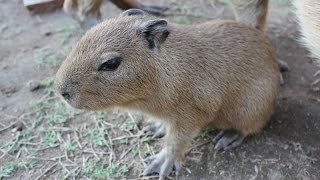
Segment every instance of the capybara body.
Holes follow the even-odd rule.
[[[89,30],[73,49],[57,73],[55,83],[57,89],[64,97],[68,103],[77,108],[99,110],[111,107],[120,107],[125,109],[136,110],[157,117],[166,127],[166,134],[164,146],[160,153],[148,159],[149,164],[143,174],[145,175],[156,172],[163,178],[171,172],[174,166],[175,171],[179,172],[184,155],[190,142],[199,132],[202,128],[210,124],[220,129],[231,129],[236,131],[236,136],[228,137],[221,134],[218,143],[224,149],[238,145],[248,135],[259,132],[266,124],[271,116],[278,89],[280,73],[278,69],[275,51],[268,39],[259,31],[246,25],[231,21],[211,21],[197,25],[176,25],[165,20],[148,16],[137,10],[129,10],[120,17],[108,20]]]

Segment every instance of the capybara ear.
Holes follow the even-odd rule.
[[[144,15],[146,14],[146,12],[140,9],[133,9],[135,8],[131,9],[125,11],[120,14],[120,17],[129,16]]]
[[[139,28],[139,30],[141,34],[147,41],[150,49],[159,48],[162,43],[166,40],[170,32],[167,21],[163,19],[154,19],[152,20],[148,20],[144,22],[142,22]]]

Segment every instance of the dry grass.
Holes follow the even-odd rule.
[[[125,177],[126,173],[137,165],[131,160],[137,157],[142,158],[150,154],[152,150],[147,144],[150,140],[149,136],[143,135],[134,122],[134,115],[129,114],[116,111],[96,112],[91,112],[77,111],[67,106],[56,97],[51,88],[50,83],[46,83],[50,86],[46,87],[47,94],[39,100],[30,102],[30,111],[18,117],[7,117],[16,122],[23,122],[21,127],[15,132],[13,132],[14,137],[1,147],[0,146],[1,154],[0,159],[5,159],[6,163],[0,168],[0,179],[12,176],[14,172],[20,170],[29,171],[33,169],[37,172],[30,174],[29,179],[41,179],[53,173],[63,179],[76,179],[79,177],[86,177],[90,179],[107,179],[121,178]],[[1,132],[10,130],[17,125],[11,125],[1,129]],[[80,119],[87,120],[82,123],[77,123]]]
[[[134,178],[138,178],[144,164],[143,158],[156,153],[159,148],[158,140],[152,139],[150,135],[143,134],[136,123],[144,119],[141,115],[124,112],[117,110],[110,110],[102,112],[91,112],[75,110],[67,106],[57,97],[52,89],[52,78],[45,78],[41,83],[45,90],[46,94],[39,100],[29,102],[29,111],[17,117],[8,116],[14,123],[8,126],[0,129],[0,133],[7,131],[12,130],[13,137],[0,147],[0,160],[6,161],[0,169],[0,179],[14,176],[15,172],[20,171],[30,172],[27,179],[45,179],[49,177],[55,177],[61,179],[78,179],[82,177],[89,179],[121,179],[130,177]],[[200,144],[195,146],[199,146],[209,143],[201,138]]]

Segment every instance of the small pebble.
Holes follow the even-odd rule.
[[[28,82],[27,85],[30,91],[32,92],[38,90],[40,88],[40,84],[37,82],[33,80],[32,80]]]
[[[45,36],[49,36],[52,35],[52,32],[49,31],[44,33]]]
[[[15,123],[12,127],[14,128],[10,131],[13,133],[17,132],[18,131],[22,131],[24,128],[24,124],[20,122]]]

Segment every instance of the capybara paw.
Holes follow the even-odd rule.
[[[144,160],[147,165],[142,175],[145,176],[150,175],[155,173],[159,174],[159,180],[164,180],[170,173],[174,171],[175,173],[176,178],[177,180],[180,173],[182,165],[182,162],[176,159],[172,152],[170,152],[165,149],[164,148],[161,152],[153,156],[151,156],[147,158]]]
[[[151,123],[146,126],[142,129],[142,132],[145,133],[151,132],[153,134],[153,138],[160,138],[164,136],[165,136],[166,132],[165,126],[162,123],[158,122],[153,122],[155,123]]]
[[[228,150],[236,147],[240,145],[243,141],[245,137],[246,136],[241,133],[237,132],[233,130],[223,130],[219,132],[212,140],[215,145],[215,149],[218,150]]]

